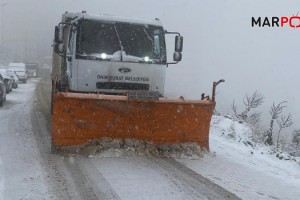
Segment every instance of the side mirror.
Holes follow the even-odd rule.
[[[63,26],[61,25],[57,26],[55,26],[55,35],[54,42],[57,43],[63,43]]]
[[[64,53],[64,45],[62,43],[58,43],[57,45],[56,43],[54,49],[55,53],[59,53],[60,54]]]
[[[175,52],[182,52],[183,46],[183,37],[178,35],[175,37]]]
[[[173,60],[177,62],[181,61],[182,59],[182,54],[179,52],[174,52],[173,56]]]

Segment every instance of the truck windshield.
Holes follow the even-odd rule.
[[[79,26],[77,37],[77,44],[76,57],[79,59],[106,60],[111,61],[134,62],[146,63],[165,64],[166,60],[165,41],[162,27],[147,25],[141,25],[125,23],[110,23],[98,22],[86,20],[82,20]]]

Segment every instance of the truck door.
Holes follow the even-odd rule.
[[[77,90],[77,83],[75,76],[77,75],[73,74],[76,72],[76,69],[73,69],[76,67],[75,60],[75,44],[76,32],[74,32],[73,33],[72,28],[70,28],[69,40],[68,44],[67,53],[66,65],[67,69],[66,70],[68,77],[69,84],[69,88],[72,90],[73,89]]]

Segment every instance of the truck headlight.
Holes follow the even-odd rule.
[[[151,61],[150,60],[150,59],[147,55],[145,58],[144,56],[144,61],[147,62]]]
[[[103,53],[100,55],[101,59],[107,59],[107,54],[105,53]]]

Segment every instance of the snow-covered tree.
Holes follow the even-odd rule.
[[[250,125],[253,132],[253,138],[257,138],[257,137],[259,134],[259,122],[261,117],[261,113],[253,110],[255,109],[259,106],[263,104],[264,100],[264,96],[260,93],[257,91],[256,91],[251,95],[246,94],[245,98],[243,100],[244,108],[242,112],[238,112],[237,106],[235,103],[235,101],[233,101],[232,106],[231,105],[234,115],[234,117],[238,120],[244,121]]]
[[[266,132],[264,143],[268,145],[273,145],[273,137],[274,121],[277,120],[280,115],[285,107],[287,106],[283,105],[287,102],[285,101],[284,101],[277,104],[276,105],[273,101],[273,105],[271,106],[270,113],[271,117],[270,126],[268,130]]]

